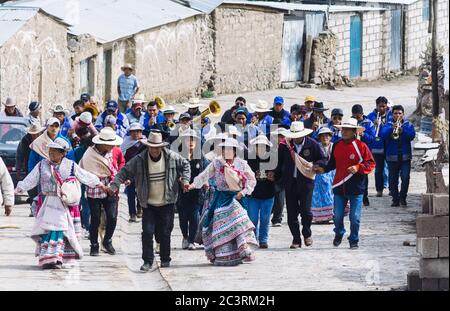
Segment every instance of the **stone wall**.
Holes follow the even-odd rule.
[[[428,42],[431,38],[431,34],[428,33],[428,20],[423,17],[423,0],[421,0],[407,6],[406,17],[406,28],[405,32],[406,52],[406,63],[407,69],[414,69],[420,66],[421,62],[420,55],[425,49]],[[448,11],[448,7],[449,3],[448,0],[438,0],[438,24],[437,28],[438,36],[438,42],[448,50],[448,46],[449,42],[448,38],[449,34]]]
[[[43,113],[47,113],[49,108],[57,102],[67,106],[72,94],[72,84],[69,54],[67,48],[67,32],[66,27],[42,13],[38,13],[30,20],[0,48],[0,102],[4,102],[8,96],[15,99],[22,113],[28,113],[28,105],[31,100],[40,100],[44,106]]]
[[[333,13],[329,15],[328,26],[331,31],[336,35],[338,45],[336,53],[336,68],[338,72],[342,75],[349,76],[350,66],[350,18],[352,15],[352,13]]]
[[[319,85],[326,85],[333,86],[342,84],[342,79],[338,73],[336,67],[336,58],[337,40],[336,35],[329,31],[320,33],[319,36],[313,39],[311,53],[310,78],[310,82]]]
[[[242,9],[231,6],[221,6],[214,11],[213,18],[215,29],[215,69],[214,90],[218,93],[230,93],[269,89],[278,87],[280,80],[282,49],[282,38],[284,14],[272,11],[248,8]]]

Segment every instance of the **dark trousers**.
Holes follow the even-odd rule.
[[[170,262],[171,233],[173,229],[174,217],[174,205],[170,204],[162,207],[156,207],[149,205],[143,210],[142,227],[142,252],[143,250],[142,259],[146,262],[153,263],[154,259],[153,238],[155,234],[159,234],[160,252],[161,262]]]
[[[313,189],[309,189],[305,187],[298,187],[295,181],[290,187],[286,188],[286,202],[288,222],[289,228],[293,237],[293,244],[301,244],[300,226],[298,218],[299,214],[301,216],[302,234],[305,238],[309,238],[312,234],[311,227],[313,216],[311,209],[311,205],[312,199]]]
[[[388,161],[389,175],[389,189],[391,193],[394,202],[398,202],[401,200],[406,200],[407,195],[409,186],[410,178],[411,164],[411,160],[404,161]],[[401,179],[401,185],[400,194],[398,188],[399,178]]]
[[[272,215],[273,214],[271,222],[273,224],[282,222],[283,212],[284,207],[286,199],[285,198],[285,193],[284,189],[276,189],[272,211]]]
[[[368,193],[369,179],[367,174],[365,174],[363,178],[364,178],[363,183],[364,181],[364,192],[363,199],[366,200],[368,199]]]
[[[382,192],[384,188],[384,179],[385,159],[385,155],[383,154],[373,154],[374,159],[376,164],[375,173],[375,183],[376,191],[378,192]]]
[[[106,221],[106,227],[105,231],[104,242],[106,243],[110,242],[113,236],[116,227],[117,221],[117,196],[109,196],[103,199],[98,199],[88,198],[89,205],[91,214],[90,235],[90,241],[92,246],[98,243],[98,232],[100,223],[101,215],[101,208],[105,209]]]
[[[129,215],[130,217],[137,214],[137,210],[136,207],[139,206],[139,202],[137,202],[137,198],[135,185],[136,184],[132,183],[126,187],[125,190],[125,191],[127,195],[127,200],[129,211]]]
[[[177,205],[178,208],[180,228],[184,238],[187,238],[189,243],[194,243],[196,234],[198,228],[199,220],[199,213],[200,207],[198,204],[189,202],[179,202]]]

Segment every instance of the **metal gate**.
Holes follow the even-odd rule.
[[[281,82],[294,81],[298,81],[302,79],[302,69],[303,57],[301,52],[303,43],[304,24],[304,20],[294,19],[289,19],[284,21],[283,34],[282,62],[281,65]]]
[[[390,70],[400,70],[401,68],[401,9],[391,10],[391,42],[390,65]]]
[[[350,26],[350,78],[361,77],[361,50],[362,28],[361,18],[358,14],[351,17]]]
[[[318,36],[320,32],[324,31],[323,30],[325,15],[324,13],[307,13],[305,16],[305,30],[306,36],[310,35],[314,38]]]

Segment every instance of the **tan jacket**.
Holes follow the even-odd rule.
[[[6,205],[7,206],[13,206],[14,204],[14,185],[10,175],[1,157],[0,159],[0,206]]]

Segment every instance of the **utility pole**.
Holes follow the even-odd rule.
[[[431,58],[432,90],[432,99],[433,125],[432,136],[434,142],[440,142],[441,138],[437,128],[437,123],[439,119],[439,109],[438,76],[437,46],[437,19],[438,5],[437,0],[431,0],[433,6],[430,6],[430,10],[432,27],[432,49]]]

